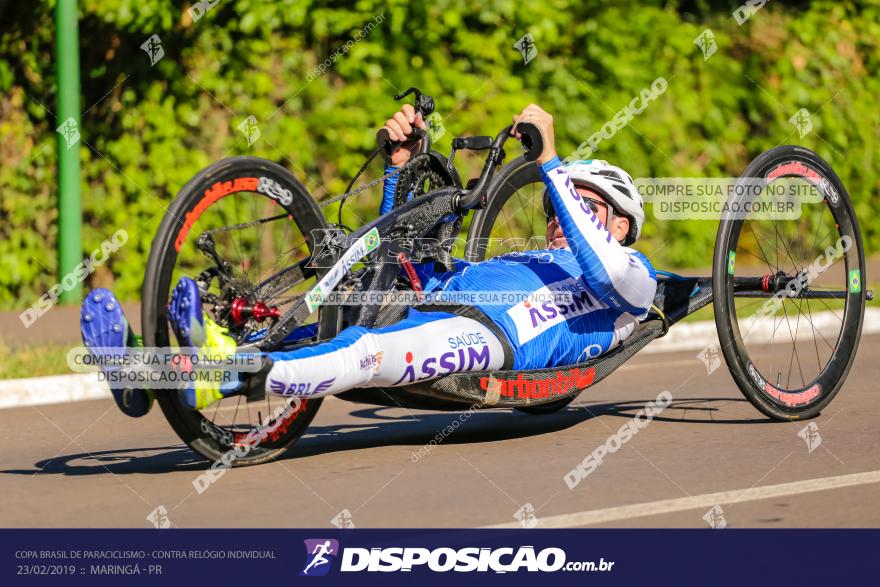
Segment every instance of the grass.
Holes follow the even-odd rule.
[[[67,366],[67,354],[74,345],[52,344],[45,344],[37,345],[31,344],[11,346],[7,340],[0,338],[0,355],[4,356],[0,366],[0,380],[64,374],[72,373]]]

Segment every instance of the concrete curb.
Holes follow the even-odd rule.
[[[0,381],[0,409],[41,405],[98,399],[110,399],[112,395],[106,382],[99,381],[99,374],[97,373],[71,374]]]
[[[99,373],[85,373],[18,379],[0,381],[0,409],[100,399],[111,399],[112,395],[106,383],[99,380]],[[676,325],[666,336],[649,344],[641,353],[659,353],[681,351],[699,351],[713,344],[719,344],[714,321],[702,321]],[[880,333],[880,308],[866,308],[863,334]],[[833,317],[831,311],[814,314],[813,319],[820,331],[830,325],[827,319]],[[765,320],[755,330],[762,334],[768,334],[772,328],[772,321]],[[799,332],[809,334],[810,330],[806,328]],[[798,336],[798,340],[806,340],[810,337]],[[694,355],[695,366],[700,363]]]

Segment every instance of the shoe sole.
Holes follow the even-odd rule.
[[[190,278],[184,276],[180,278],[172,293],[168,309],[168,318],[181,349],[188,348],[194,349],[199,346],[192,339],[194,329],[201,328],[201,301],[197,284]],[[196,399],[194,387],[191,385],[179,392],[182,403],[190,409],[196,410]]]
[[[191,279],[187,277],[181,277],[174,289],[168,311],[169,321],[181,347],[197,347],[192,338],[193,330],[201,327],[201,302],[197,284]]]
[[[82,305],[80,321],[80,328],[83,341],[88,348],[127,348],[126,342],[134,338],[118,301],[110,290],[99,288],[89,293]],[[141,417],[147,414],[152,407],[154,399],[146,390],[110,387],[116,404],[123,413],[131,417]],[[106,369],[102,368],[106,376],[110,372]]]

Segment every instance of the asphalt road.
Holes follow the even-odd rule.
[[[508,411],[484,411],[462,419],[458,413],[414,412],[352,404],[328,398],[307,433],[284,459],[267,465],[228,471],[200,496],[192,482],[208,465],[179,442],[157,408],[141,421],[125,418],[109,400],[0,410],[0,430],[6,450],[0,468],[4,499],[2,526],[75,527],[151,527],[146,517],[160,505],[177,527],[330,527],[339,513],[357,527],[520,525],[514,514],[540,526],[679,527],[853,527],[880,526],[880,343],[880,335],[864,336],[855,365],[842,391],[819,418],[813,420],[812,451],[799,433],[808,423],[771,423],[744,401],[724,367],[709,375],[694,353],[640,354],[561,413],[534,416]],[[562,478],[665,389],[672,393],[674,402],[571,491]],[[418,461],[412,456],[456,419],[457,430]]]

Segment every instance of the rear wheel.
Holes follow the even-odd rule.
[[[728,199],[725,214],[719,227],[713,264],[713,283],[715,318],[721,349],[734,380],[749,401],[764,414],[779,421],[815,417],[836,395],[848,374],[858,346],[866,300],[864,256],[858,225],[847,191],[827,162],[808,149],[783,145],[761,155],[749,165],[738,182],[738,192]],[[782,208],[773,205],[782,189],[794,195],[794,207]]]
[[[320,230],[328,227],[318,206],[300,182],[289,171],[274,163],[254,157],[233,157],[207,167],[183,187],[163,219],[152,246],[142,292],[142,321],[146,346],[172,346],[166,311],[172,289],[180,276],[189,276],[199,284],[204,308],[215,321],[228,328],[239,344],[257,339],[272,319],[268,314],[282,314],[296,302],[325,270],[310,269],[307,265]],[[251,404],[241,395],[227,397],[200,411],[188,408],[174,391],[161,391],[156,395],[166,418],[183,441],[208,460],[229,459],[233,467],[265,462],[279,456],[301,435],[314,416],[322,400],[300,400],[267,395],[266,399]],[[314,313],[299,331],[302,339],[289,344],[306,344],[335,335],[336,311],[331,305]],[[245,439],[261,430],[269,431],[256,446],[246,447]]]

